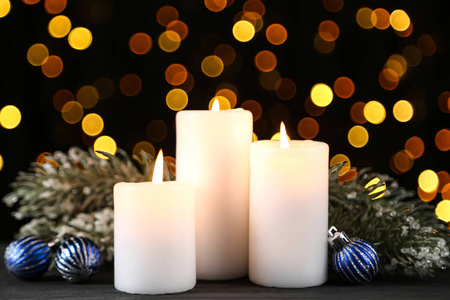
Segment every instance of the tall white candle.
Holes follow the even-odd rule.
[[[179,111],[176,116],[176,141],[177,180],[190,182],[195,185],[196,209],[196,242],[197,278],[207,280],[224,280],[242,277],[248,275],[248,209],[249,187],[249,153],[252,140],[252,113],[242,109],[232,109],[220,111]]]
[[[153,182],[131,183],[117,183],[114,187],[114,245],[115,251],[114,264],[115,288],[123,292],[142,294],[160,294],[181,292],[194,288],[196,281],[195,258],[195,212],[194,191],[191,185],[174,181],[162,182],[162,167],[159,182],[154,178]],[[159,156],[155,164],[163,163]],[[158,172],[156,165],[154,173]]]
[[[252,144],[251,151],[250,217],[249,258],[249,276],[251,281],[261,285],[273,287],[298,288],[320,285],[327,280],[327,262],[328,198],[328,159],[329,149],[326,143],[314,141],[286,141],[288,148],[280,148],[281,141],[259,141]]]

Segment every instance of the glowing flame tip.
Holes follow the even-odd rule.
[[[220,111],[220,107],[219,100],[216,98],[213,103],[211,110],[214,111]]]
[[[162,150],[160,150],[156,159],[154,166],[154,168],[152,180],[153,183],[159,184],[163,182],[163,160],[164,162],[163,154]]]
[[[283,122],[281,122],[280,127],[280,148],[289,148],[289,143],[287,135],[285,126]]]

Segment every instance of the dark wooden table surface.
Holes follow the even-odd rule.
[[[246,278],[228,281],[199,281],[193,290],[184,293],[154,296],[144,295],[133,295],[120,292],[114,289],[113,264],[104,265],[97,274],[84,283],[72,284],[65,281],[54,271],[49,272],[39,280],[33,281],[22,281],[14,277],[7,272],[2,259],[0,266],[0,299],[146,299],[290,299],[417,299],[450,299],[450,270],[439,271],[434,278],[385,278],[378,276],[370,283],[363,285],[350,285],[345,283],[331,271],[327,282],[322,286],[300,289],[287,289],[267,288],[253,284]],[[7,243],[0,243],[0,252],[2,256]]]

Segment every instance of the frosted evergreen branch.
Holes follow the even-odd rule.
[[[330,169],[330,198],[329,223],[346,232],[349,236],[360,237],[372,243],[378,252],[380,259],[380,273],[384,275],[427,276],[433,275],[436,270],[445,268],[450,265],[448,244],[450,240],[449,231],[443,222],[436,218],[433,206],[414,197],[414,193],[399,186],[395,180],[386,175],[373,172],[367,169],[361,169],[355,178],[342,184],[338,182],[339,172],[344,164],[337,164]],[[376,177],[382,180],[376,184],[366,188],[367,183]],[[378,193],[370,194],[376,188],[386,184],[386,189]]]

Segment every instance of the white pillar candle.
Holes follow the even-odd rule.
[[[140,294],[160,294],[181,292],[194,288],[196,281],[195,258],[195,212],[194,191],[191,185],[174,181],[162,182],[162,168],[160,183],[153,182],[131,183],[117,183],[114,187],[114,276],[115,288],[124,292]],[[158,157],[156,164],[161,161]]]
[[[286,140],[289,148],[280,148],[281,141],[259,141],[252,144],[251,149],[250,217],[249,264],[249,276],[251,281],[258,284],[271,287],[299,288],[319,285],[325,282],[327,278],[327,263],[328,197],[328,160],[329,150],[328,145],[322,142],[310,141]]]
[[[252,113],[242,109],[232,109],[219,111],[179,111],[176,116],[176,142],[177,180],[190,182],[195,185],[196,211],[196,244],[197,278],[205,280],[224,280],[242,277],[248,275],[248,210],[249,188],[249,153],[252,140]]]

